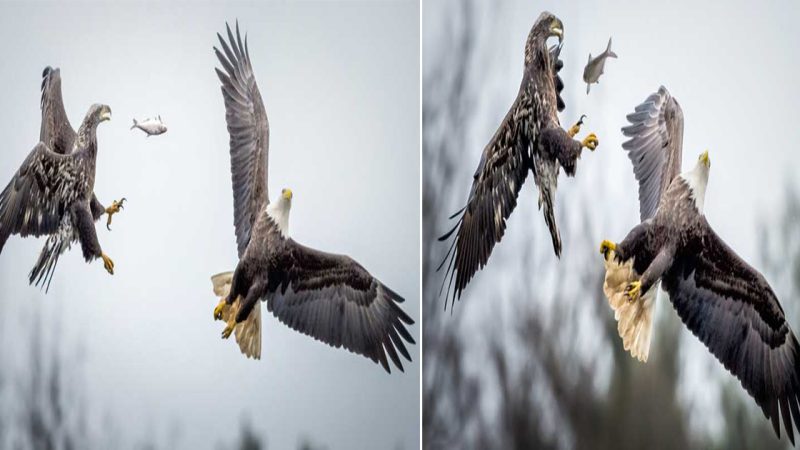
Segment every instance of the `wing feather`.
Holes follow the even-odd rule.
[[[640,217],[643,221],[655,215],[662,194],[673,178],[680,173],[683,132],[683,115],[679,104],[662,85],[657,92],[652,94],[631,113],[626,117],[630,124],[622,129],[623,134],[631,139],[622,144],[633,164],[634,173],[639,185]]]
[[[797,403],[800,392],[800,346],[785,317],[784,312],[773,291],[762,275],[746,263],[718,237],[705,220],[701,217],[702,250],[697,254],[679,256],[662,279],[662,285],[683,322],[739,381],[771,421],[776,434],[780,436],[779,421],[782,414],[786,434],[794,444],[793,422],[800,431],[800,416]]]
[[[231,174],[234,199],[234,221],[239,256],[241,257],[249,242],[252,229],[258,214],[269,202],[267,181],[268,173],[269,127],[266,111],[253,72],[248,51],[243,46],[237,21],[235,38],[230,26],[226,24],[228,43],[218,33],[218,37],[222,51],[215,47],[214,51],[224,70],[215,69],[222,85],[221,89],[226,109],[226,120],[230,138]]]
[[[473,177],[473,181],[467,203],[453,228],[439,238],[440,242],[446,240],[455,233],[455,238],[437,271],[447,263],[442,288],[448,284],[447,298],[450,296],[450,288],[453,287],[451,304],[460,297],[464,289],[476,272],[485,266],[494,247],[503,237],[506,226],[506,221],[516,207],[518,194],[528,174],[530,165],[526,153],[530,144],[521,129],[523,123],[528,120],[527,113],[531,110],[524,99],[524,92],[520,94],[493,137],[484,149],[479,165]]]
[[[40,141],[55,153],[67,154],[72,152],[74,142],[76,134],[69,121],[63,103],[61,84],[60,69],[48,66],[43,70],[41,89],[41,100],[42,120],[40,130]]]
[[[399,354],[411,362],[411,357],[400,335],[407,343],[415,343],[405,326],[415,323],[398,305],[405,300],[374,277],[355,261],[346,256],[326,253],[303,246],[290,239],[286,242],[289,264],[283,263],[268,274],[275,290],[267,298],[267,307],[279,320],[295,330],[335,347],[341,347],[381,364],[390,373],[389,359],[403,372],[403,366]]]
[[[0,252],[10,235],[19,234],[24,237],[29,235],[38,236],[54,233],[58,229],[66,207],[72,200],[68,197],[73,194],[77,177],[63,175],[72,171],[70,157],[52,152],[41,141],[30,153],[12,179],[0,194]]]

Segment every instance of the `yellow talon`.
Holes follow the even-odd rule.
[[[583,124],[583,119],[587,116],[583,115],[582,115],[579,120],[579,121],[574,124],[567,132],[570,138],[574,138],[574,137],[580,130],[581,125]]]
[[[110,229],[110,225],[112,221],[112,216],[116,213],[118,213],[121,209],[125,209],[123,205],[126,200],[127,199],[123,197],[121,200],[112,202],[112,205],[106,208],[105,212],[108,216],[107,225],[107,229],[111,230]]]
[[[588,148],[592,151],[594,151],[598,145],[599,141],[594,133],[590,133],[582,142],[581,146]]]
[[[228,339],[233,332],[236,325],[236,323],[235,318],[231,317],[231,319],[227,322],[226,326],[222,332],[222,338],[224,339]]]
[[[616,249],[616,244],[613,242],[608,240],[604,240],[601,242],[600,249],[600,253],[603,254],[605,259],[607,259],[610,251],[615,251]]]
[[[107,270],[109,274],[113,275],[114,273],[114,263],[106,254],[101,252],[101,257],[103,260],[105,270]]]
[[[214,320],[221,320],[224,308],[225,307],[227,303],[225,298],[222,298],[219,302],[214,309]]]
[[[635,302],[640,297],[641,282],[637,280],[629,283],[625,290],[625,295],[629,302]]]

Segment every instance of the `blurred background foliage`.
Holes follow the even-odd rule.
[[[462,206],[481,148],[469,144],[475,129],[484,129],[483,121],[491,121],[494,127],[508,104],[494,105],[495,99],[487,100],[497,117],[480,112],[486,103],[477,94],[492,87],[493,62],[491,36],[503,25],[500,15],[474,1],[449,1],[433,26],[429,16],[423,15],[423,32],[436,28],[443,40],[438,49],[425,47],[423,63],[423,287],[424,344],[423,355],[423,442],[426,449],[472,448],[487,449],[579,448],[649,449],[670,448],[767,449],[788,447],[788,439],[777,440],[767,420],[734,378],[713,367],[703,382],[718,386],[719,396],[711,400],[711,414],[718,415],[716,432],[697,424],[711,420],[706,410],[695,411],[692,399],[685,399],[684,384],[696,382],[697,374],[684,374],[684,360],[690,356],[686,342],[692,338],[664,296],[659,299],[655,337],[648,364],[639,363],[623,350],[612,313],[602,293],[603,266],[596,248],[598,244],[585,231],[614,222],[613,210],[592,205],[607,189],[605,183],[582,189],[567,186],[575,181],[560,177],[559,192],[556,209],[566,251],[560,261],[554,258],[541,214],[535,207],[533,182],[529,179],[502,243],[496,248],[487,268],[477,276],[453,310],[445,310],[444,294],[440,294],[443,272],[435,272],[449,245],[435,239],[451,227],[447,217]],[[800,288],[800,195],[791,183],[786,183],[784,208],[777,221],[760,223],[761,261],[752,261],[772,283],[780,299],[796,299]],[[798,323],[797,308],[787,300],[782,301],[792,323]],[[601,133],[601,151],[622,152],[616,148],[603,148]],[[592,164],[588,155],[580,164]]]

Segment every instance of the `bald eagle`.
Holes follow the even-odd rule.
[[[230,141],[231,170],[234,199],[234,222],[238,247],[239,261],[235,271],[214,275],[212,279],[215,294],[221,298],[214,312],[215,319],[226,321],[223,338],[228,338],[234,331],[241,351],[248,357],[261,358],[261,316],[258,300],[265,301],[270,312],[293,329],[335,347],[342,347],[379,363],[390,373],[387,355],[402,372],[403,368],[398,352],[411,361],[403,340],[415,343],[405,326],[415,323],[399,306],[404,300],[348,256],[326,253],[298,244],[289,235],[289,214],[293,197],[292,190],[283,189],[273,202],[269,201],[268,182],[269,126],[265,109],[252,68],[246,39],[242,42],[237,22],[235,36],[227,25],[228,43],[218,34],[221,50],[213,48],[222,67],[215,70],[221,82]]]
[[[741,383],[771,421],[776,434],[780,437],[779,421],[781,416],[790,441],[794,443],[792,420],[800,430],[800,412],[798,405],[800,390],[800,348],[775,294],[763,276],[738,256],[712,229],[703,213],[704,199],[710,168],[708,152],[702,153],[691,170],[680,173],[683,131],[683,114],[678,103],[662,86],[627,116],[631,124],[622,130],[629,139],[622,146],[628,151],[639,186],[641,223],[630,231],[622,242],[602,241],[601,248],[606,266],[604,291],[614,311],[625,349],[642,361],[647,361],[653,321],[652,312],[659,285],[663,288],[682,321]]]
[[[444,259],[437,270],[447,265],[442,286],[448,285],[445,306],[454,282],[451,304],[458,298],[476,272],[486,265],[493,248],[503,237],[507,220],[515,207],[518,194],[529,172],[533,173],[534,181],[539,190],[538,204],[540,209],[544,206],[543,214],[551,235],[554,252],[559,258],[561,253],[561,240],[554,213],[554,202],[558,174],[562,167],[568,176],[574,176],[577,162],[584,147],[594,150],[599,142],[592,132],[582,142],[572,138],[579,132],[582,119],[567,131],[561,128],[557,114],[565,107],[560,95],[564,83],[557,75],[563,64],[559,59],[564,30],[561,20],[546,11],[539,16],[529,33],[525,49],[523,77],[516,99],[489,143],[485,147],[475,174],[466,205],[450,218],[460,217],[451,230],[438,239],[443,242],[455,233],[455,237]],[[559,38],[559,45],[551,49],[547,47],[547,39],[554,36]]]
[[[124,198],[105,208],[93,194],[97,151],[96,129],[99,124],[111,118],[111,110],[107,105],[95,104],[91,106],[77,132],[73,130],[66,115],[62,99],[60,70],[47,67],[42,74],[41,97],[42,119],[39,142],[29,154],[0,195],[0,253],[10,235],[48,237],[36,263],[29,275],[29,282],[48,289],[59,257],[76,242],[80,242],[84,257],[88,263],[97,258],[102,258],[106,270],[113,275],[114,263],[101,249],[93,223],[104,214],[108,215],[107,227],[110,227],[112,216],[123,208]]]

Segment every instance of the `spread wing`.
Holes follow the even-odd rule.
[[[54,233],[58,228],[66,207],[73,200],[70,196],[74,193],[74,184],[78,177],[62,175],[74,172],[71,158],[52,152],[41,141],[30,153],[12,179],[0,195],[0,252],[10,235],[14,234],[39,236]]]
[[[230,149],[232,182],[234,198],[234,222],[239,256],[241,256],[248,245],[252,228],[259,213],[269,203],[267,182],[268,170],[269,126],[266,111],[252,69],[246,37],[243,45],[237,24],[235,37],[226,23],[228,43],[218,34],[222,52],[215,47],[214,51],[224,70],[214,68],[222,84],[222,92],[226,109],[226,120],[230,138]]]
[[[506,226],[506,221],[516,206],[518,194],[528,174],[529,168],[526,154],[529,144],[521,129],[533,109],[526,107],[522,91],[492,139],[483,151],[479,165],[473,177],[473,182],[466,206],[451,217],[461,216],[452,229],[438,239],[445,242],[455,232],[455,238],[438,270],[447,263],[443,284],[448,283],[448,297],[453,286],[453,293],[451,303],[461,296],[463,290],[476,272],[485,266],[494,247],[503,237]]]
[[[621,129],[623,134],[630,138],[623,146],[632,162],[635,176],[639,183],[640,218],[643,221],[655,215],[662,194],[673,178],[680,173],[683,133],[683,114],[679,104],[662,85],[657,92],[652,94],[631,113],[626,118],[632,124]]]
[[[398,351],[408,360],[412,360],[402,339],[413,344],[414,340],[405,327],[415,322],[398,306],[405,300],[371,275],[355,261],[346,256],[325,253],[300,245],[289,238],[286,252],[280,265],[269,273],[270,287],[275,292],[268,296],[268,308],[279,320],[295,330],[335,347],[341,347],[380,363],[386,371],[390,372],[387,354],[399,369],[403,370]]]
[[[66,154],[71,153],[76,134],[67,117],[64,107],[61,86],[60,69],[47,66],[42,73],[41,98],[42,121],[40,131],[40,141],[55,153]]]
[[[776,433],[780,436],[779,423],[779,411],[786,431],[793,444],[792,418],[800,430],[800,411],[797,406],[800,393],[800,347],[786,320],[784,313],[774,293],[764,277],[735,254],[712,230],[705,219],[701,217],[702,250],[694,255],[678,257],[662,280],[662,285],[682,320],[688,327],[741,383],[771,421]]]

